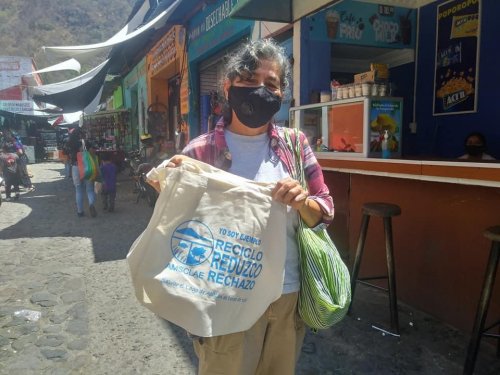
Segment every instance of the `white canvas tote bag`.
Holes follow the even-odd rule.
[[[286,249],[286,206],[271,199],[272,184],[257,183],[234,175],[193,159],[185,159],[179,167],[155,169],[148,177],[158,180],[163,185],[152,216],[147,227],[133,244],[127,256],[136,296],[141,303],[156,314],[196,335],[206,337],[222,335],[247,330],[254,324],[272,302],[280,297],[282,290]]]

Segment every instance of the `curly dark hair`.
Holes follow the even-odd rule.
[[[260,66],[262,59],[276,63],[279,68],[279,75],[282,91],[288,86],[291,69],[288,57],[286,55],[283,47],[279,46],[273,39],[259,39],[261,40],[251,41],[244,44],[228,57],[224,69],[223,80],[228,79],[232,81],[238,77],[248,77]]]

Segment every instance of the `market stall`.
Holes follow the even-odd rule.
[[[403,214],[393,221],[394,242],[399,300],[424,311],[467,332],[471,330],[490,246],[482,232],[488,227],[499,224],[498,210],[500,206],[500,165],[499,161],[467,162],[459,158],[464,152],[464,140],[468,134],[480,131],[488,141],[488,153],[500,160],[500,126],[490,119],[498,118],[500,108],[492,102],[496,95],[490,82],[497,81],[500,73],[494,62],[498,52],[491,49],[496,39],[491,27],[496,22],[493,16],[500,10],[500,3],[492,0],[472,1],[445,0],[434,2],[421,2],[422,6],[409,9],[388,4],[383,6],[367,2],[347,0],[323,9],[300,20],[295,30],[300,31],[300,86],[294,83],[296,97],[301,105],[290,109],[290,123],[304,132],[314,148],[336,206],[335,219],[329,231],[350,265],[353,261],[361,222],[362,204],[373,201],[400,205]],[[361,277],[385,272],[383,227],[375,221],[375,229],[368,234],[366,246],[372,250],[365,256],[361,269]],[[490,316],[500,315],[500,300],[492,298]],[[479,50],[485,48],[493,54],[479,63]],[[495,290],[500,287],[497,279]]]
[[[86,133],[86,137],[94,143],[98,149],[96,151],[99,157],[105,153],[109,154],[111,160],[121,168],[125,158],[125,150],[132,148],[132,137],[130,125],[130,114],[128,110],[124,110],[105,111],[83,117],[83,128]]]

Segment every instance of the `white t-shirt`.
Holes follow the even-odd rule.
[[[275,182],[289,176],[286,168],[278,157],[270,147],[270,140],[267,132],[256,136],[249,136],[239,135],[225,129],[225,137],[232,159],[232,164],[229,172],[248,179],[260,182]],[[295,237],[298,224],[298,212],[289,206],[287,208],[287,233],[285,275],[283,289],[283,294],[291,293],[298,291],[300,286],[299,261],[298,245]]]
[[[497,160],[489,154],[483,153],[480,160]],[[469,154],[465,154],[461,156],[460,155],[459,159],[465,159],[463,160],[471,159],[471,156]]]

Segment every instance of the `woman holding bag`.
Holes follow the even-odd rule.
[[[272,122],[273,115],[279,111],[284,90],[287,86],[290,73],[290,66],[282,48],[269,39],[250,42],[242,47],[227,60],[223,86],[224,97],[227,102],[224,115],[216,125],[215,129],[192,140],[184,149],[181,155],[174,156],[165,167],[175,167],[182,163],[184,155],[194,158],[234,174],[259,182],[277,182],[273,192],[273,199],[287,205],[288,216],[286,250],[285,276],[281,297],[273,303],[255,324],[247,331],[215,337],[193,337],[194,348],[199,359],[199,374],[294,374],[305,332],[305,326],[297,312],[297,303],[300,281],[298,245],[296,239],[299,215],[309,227],[326,226],[333,220],[333,202],[323,178],[322,171],[304,134],[299,133],[299,140],[308,190],[303,189],[298,181],[291,178],[295,167],[294,157],[284,138],[284,131]]]
[[[96,199],[94,187],[94,180],[92,179],[81,178],[78,163],[78,153],[84,151],[84,148],[92,153],[92,146],[90,142],[84,140],[85,134],[81,128],[75,128],[70,135],[68,140],[69,156],[71,164],[71,174],[76,194],[77,216],[82,218],[84,215],[84,193],[85,191],[88,199],[89,209],[91,217],[95,217],[97,213],[95,206],[95,201]]]

